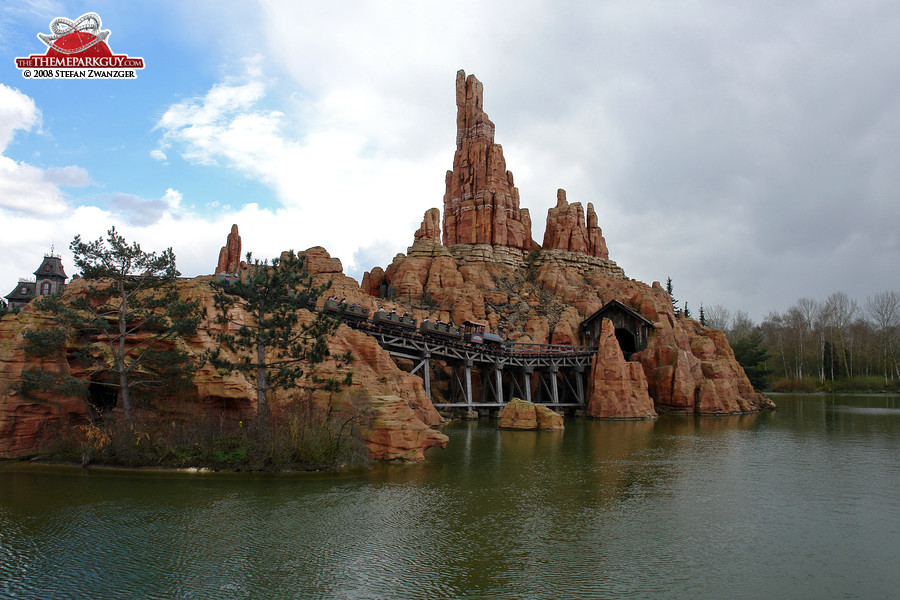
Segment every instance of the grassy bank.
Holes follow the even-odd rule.
[[[834,392],[845,393],[860,392],[873,393],[877,392],[890,393],[900,393],[900,381],[889,379],[886,385],[883,377],[873,376],[860,376],[852,379],[842,379],[821,381],[817,378],[811,377],[800,379],[781,379],[771,382],[765,391],[789,393],[805,393]]]
[[[358,418],[351,414],[329,419],[318,413],[310,403],[296,402],[273,411],[269,425],[265,426],[254,420],[230,420],[214,416],[202,418],[173,420],[154,415],[137,414],[130,422],[117,413],[96,418],[61,435],[57,446],[40,458],[85,464],[96,464],[125,467],[200,468],[241,471],[334,470],[359,467],[368,463],[367,453],[354,432]]]

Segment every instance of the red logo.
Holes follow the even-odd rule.
[[[111,31],[101,29],[101,20],[98,14],[91,12],[83,15],[74,21],[64,17],[57,17],[49,24],[50,34],[38,33],[37,37],[48,47],[45,55],[33,55],[15,58],[16,64],[26,78],[136,78],[136,70],[145,68],[143,58],[114,54],[107,43]]]

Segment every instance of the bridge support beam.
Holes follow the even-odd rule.
[[[552,403],[557,404],[559,403],[558,387],[557,382],[557,376],[559,368],[555,365],[550,368],[551,392]]]
[[[584,388],[583,377],[584,367],[575,367],[576,390],[577,402],[583,406],[585,406],[586,402],[584,392]]]
[[[494,367],[495,389],[495,399],[498,404],[503,405],[502,375],[502,366],[496,363]]]
[[[431,402],[432,398],[431,392],[430,371],[430,353],[426,352],[423,360],[424,366],[423,372],[424,386],[426,395]]]
[[[474,362],[470,360],[466,360],[464,368],[465,370],[465,400],[467,404],[472,405],[472,387],[471,368]]]
[[[524,375],[525,399],[523,399],[527,402],[532,402],[531,383],[531,376],[533,372],[533,369],[527,366],[524,371]]]
[[[410,374],[415,374],[421,367],[423,370],[423,377],[425,392],[427,397],[432,400],[431,394],[430,377],[430,359],[431,355],[430,352],[425,352],[422,357],[420,362],[410,371]]]

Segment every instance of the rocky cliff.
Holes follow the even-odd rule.
[[[373,458],[418,460],[423,450],[434,445],[446,445],[446,439],[438,433],[416,432],[423,426],[429,428],[440,424],[444,421],[425,394],[420,379],[401,370],[386,352],[368,335],[342,325],[327,344],[333,357],[349,351],[353,359],[350,367],[339,367],[331,360],[321,365],[319,376],[341,378],[349,368],[353,370],[353,384],[336,392],[316,391],[313,398],[323,413],[336,412],[352,402],[372,416],[366,427],[366,434],[373,442],[368,445]],[[31,368],[88,379],[73,357],[74,346],[52,357],[37,357],[26,354],[24,334],[28,331],[52,325],[50,318],[36,310],[32,303],[17,315],[6,315],[0,322],[0,459],[32,454],[73,426],[87,422],[89,407],[85,398],[43,393],[21,391],[22,370]],[[193,387],[176,405],[166,404],[167,415],[182,418],[214,413],[233,420],[252,417],[256,411],[255,392],[250,381],[240,374],[223,376],[207,364],[196,374]],[[306,250],[309,269],[316,283],[332,282],[329,292],[375,308],[375,301],[361,292],[356,281],[344,275],[340,261],[332,257],[321,247]],[[199,300],[207,316],[215,314],[209,276],[178,281],[179,293],[185,298]],[[206,319],[195,336],[177,341],[181,349],[198,358],[217,346],[213,335],[219,326]],[[76,280],[65,289],[67,297],[82,293],[84,280]],[[275,404],[287,402],[292,391],[277,390],[269,400]],[[398,398],[403,404],[391,403],[373,399],[384,396]],[[143,405],[143,410],[152,412],[164,408],[159,404]],[[301,320],[313,318],[309,311],[301,311]],[[395,439],[400,446],[392,448],[389,442]]]
[[[474,76],[459,72],[456,79],[457,147],[444,198],[443,244],[439,243],[437,208],[428,210],[406,254],[398,254],[387,268],[377,267],[365,274],[361,288],[367,295],[395,297],[420,319],[429,316],[460,322],[467,319],[481,321],[508,340],[579,345],[579,324],[610,300],[618,300],[654,324],[647,348],[627,355],[618,344],[611,323],[604,323],[589,383],[588,415],[603,418],[647,418],[661,411],[708,414],[749,412],[772,406],[769,400],[756,394],[736,360],[723,333],[707,329],[691,319],[677,318],[669,297],[656,282],[651,286],[627,278],[623,269],[612,261],[592,202],[587,204],[586,218],[580,202],[568,203],[564,189],[558,190],[556,207],[549,209],[542,247],[530,239],[530,215],[519,206],[520,198],[499,146],[494,143],[494,126],[483,110],[483,86]]]
[[[494,126],[483,109],[483,85],[472,75],[467,76],[461,69],[456,78],[457,136],[452,170],[447,172],[444,208],[443,245],[448,247],[460,244],[500,246],[529,251],[532,247],[530,214],[527,209],[520,209],[518,189],[514,185],[512,172],[507,170],[502,147],[494,142]]]
[[[439,209],[429,208],[406,253],[397,255],[389,265],[367,271],[360,284],[343,273],[341,262],[317,246],[304,252],[316,283],[330,282],[329,294],[374,309],[380,306],[408,311],[420,320],[429,317],[456,321],[477,320],[511,341],[580,345],[579,324],[611,300],[617,300],[653,324],[647,347],[635,353],[622,350],[610,320],[602,323],[596,355],[588,378],[586,415],[599,418],[640,419],[665,411],[707,415],[750,412],[773,406],[769,400],[756,393],[738,364],[724,334],[675,315],[670,298],[656,281],[651,286],[631,279],[610,257],[593,205],[588,202],[586,217],[579,202],[569,204],[562,189],[548,215],[543,247],[532,241],[529,211],[523,210],[500,146],[494,143],[494,126],[483,110],[483,85],[460,70],[456,79],[457,146],[444,197],[443,236]],[[350,352],[354,360],[349,368],[326,362],[320,374],[334,377],[351,367],[354,385],[337,392],[317,392],[315,399],[325,411],[361,401],[374,415],[363,436],[373,457],[419,459],[424,448],[446,444],[446,438],[429,430],[442,422],[418,376],[407,373],[369,335],[342,325],[328,344],[333,355]],[[24,334],[29,330],[48,326],[48,319],[29,306],[20,315],[7,315],[0,322],[0,458],[26,455],[45,446],[60,430],[88,419],[88,406],[82,398],[63,396],[21,392],[22,369],[32,368],[84,377],[69,351],[41,360],[25,353]],[[193,413],[207,411],[236,418],[255,413],[254,387],[242,375],[221,376],[208,366],[200,370],[180,409]],[[210,276],[178,281],[181,294],[197,301],[213,315]],[[197,358],[215,346],[215,324],[206,321],[195,336],[177,342]],[[239,271],[240,239],[235,225],[220,253],[216,273]],[[82,293],[77,281],[66,288],[67,295]],[[289,398],[277,392],[271,400],[276,404]],[[313,318],[306,310],[300,319]]]

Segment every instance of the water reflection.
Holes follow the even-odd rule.
[[[760,597],[888,597],[900,583],[900,577],[885,558],[900,551],[900,481],[897,397],[781,397],[775,413],[713,418],[663,416],[654,421],[618,422],[567,420],[564,432],[498,431],[493,420],[455,423],[444,430],[452,438],[447,450],[430,449],[427,463],[379,466],[367,472],[338,476],[281,477],[140,475],[8,465],[0,469],[0,597],[207,598],[524,598],[629,596],[675,598]]]

